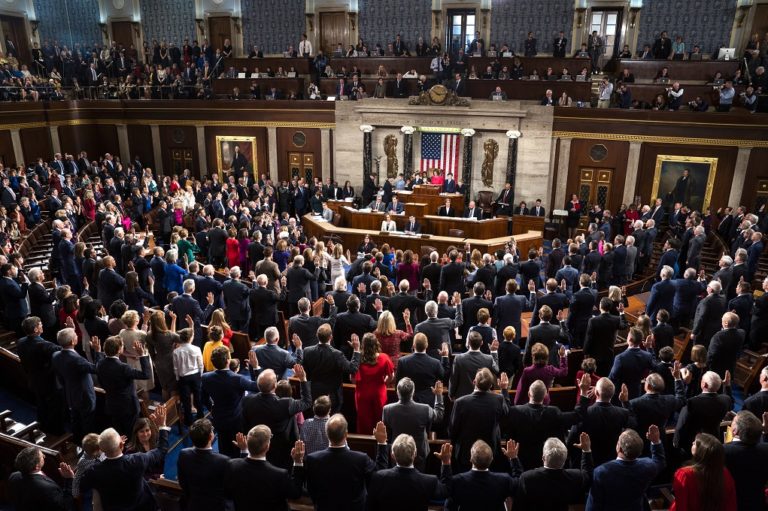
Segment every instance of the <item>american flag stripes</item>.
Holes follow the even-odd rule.
[[[428,171],[434,168],[441,169],[443,177],[452,172],[455,180],[460,180],[461,161],[460,144],[461,134],[435,133],[421,133],[421,156],[420,171]]]

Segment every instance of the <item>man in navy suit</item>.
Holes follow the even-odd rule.
[[[393,97],[398,98],[406,98],[408,94],[408,90],[406,82],[403,78],[402,73],[397,73],[393,87]]]
[[[512,326],[518,336],[521,335],[521,314],[525,311],[532,310],[535,299],[535,291],[534,286],[529,285],[530,300],[524,296],[516,294],[519,286],[515,280],[509,279],[506,284],[506,295],[497,297],[494,302],[492,322],[496,329],[498,338],[503,338],[503,331],[508,326]]]
[[[154,466],[162,466],[168,447],[168,436],[170,428],[166,426],[166,413],[165,406],[160,404],[150,418],[160,430],[157,447],[147,452],[139,452],[132,454],[123,454],[124,442],[117,431],[111,427],[99,435],[99,447],[106,459],[97,463],[84,473],[80,482],[81,491],[96,490],[101,497],[103,508],[118,511],[154,511],[156,506],[152,492],[144,476],[148,468]]]
[[[443,185],[443,193],[456,193],[457,186],[456,182],[453,177],[453,174],[449,172],[446,177],[445,181]]]
[[[237,433],[242,430],[242,402],[245,391],[258,392],[258,386],[255,380],[258,373],[261,369],[255,352],[251,351],[248,356],[250,379],[243,375],[235,373],[229,369],[230,353],[228,348],[223,346],[214,349],[210,358],[215,370],[203,374],[202,381],[203,390],[213,401],[213,406],[211,410],[211,419],[218,433],[218,440],[219,452],[230,457],[237,457],[238,453],[236,448],[233,444]]]
[[[327,421],[326,430],[329,446],[326,450],[314,452],[305,457],[304,462],[308,491],[317,511],[364,511],[368,486],[374,472],[388,467],[387,450],[387,432],[383,422],[377,423],[374,433],[377,444],[376,463],[367,455],[357,451],[350,450],[347,444],[348,424],[343,415],[335,414]]]
[[[17,471],[12,473],[7,481],[10,492],[11,501],[16,510],[67,510],[74,509],[72,498],[72,480],[74,473],[71,467],[63,463],[59,466],[59,474],[64,480],[64,488],[60,487],[54,480],[46,475],[43,471],[46,459],[40,447],[36,446],[29,446],[19,452],[14,461],[14,465]]]
[[[229,478],[229,464],[230,458],[213,451],[212,446],[215,436],[212,423],[206,418],[197,420],[190,426],[189,436],[194,447],[182,449],[179,455],[177,465],[178,481],[183,493],[181,500],[181,508],[185,511],[224,511],[228,508],[226,504],[225,485]]]
[[[537,199],[534,206],[530,208],[529,213],[532,216],[541,216],[541,217],[545,216],[545,208],[542,206],[541,199]]]
[[[616,447],[617,459],[605,463],[595,469],[592,486],[586,504],[586,511],[617,509],[637,511],[644,509],[645,492],[666,464],[663,445],[661,441],[658,426],[651,425],[646,436],[651,444],[651,458],[640,458],[644,447],[643,441],[635,431],[630,429],[624,431],[619,437]]]
[[[494,459],[494,451],[488,443],[482,440],[477,440],[472,444],[470,456],[471,464],[471,470],[453,474],[451,463],[453,447],[450,443],[442,444],[440,452],[435,455],[442,461],[440,480],[448,489],[449,503],[447,508],[495,510],[505,509],[504,504],[508,497],[514,496],[518,488],[519,477],[523,473],[523,468],[517,456],[519,445],[511,439],[506,442],[506,448],[501,449],[509,464],[507,473],[489,471]]]
[[[413,339],[413,353],[400,358],[396,367],[395,378],[396,382],[407,377],[413,381],[415,389],[413,398],[415,402],[434,406],[434,397],[432,388],[437,381],[442,381],[448,372],[450,364],[447,349],[443,350],[439,361],[426,353],[428,340],[425,334],[417,333]]]
[[[664,266],[668,266],[674,269],[679,255],[677,248],[679,243],[679,241],[675,239],[671,239],[666,241],[663,247],[664,251],[661,256],[658,263],[656,273],[657,278],[660,278],[660,273]],[[674,270],[673,274],[670,278],[674,277]]]
[[[404,232],[408,233],[419,234],[421,233],[421,226],[416,220],[415,216],[411,215],[408,221],[404,226]]]
[[[386,212],[391,212],[398,215],[404,213],[404,206],[399,200],[397,196],[393,196],[390,203],[386,207]]]
[[[730,376],[724,380],[720,378],[718,374],[712,371],[707,371],[701,378],[701,394],[689,399],[680,413],[676,427],[673,442],[674,446],[689,452],[696,435],[701,432],[708,433],[720,437],[720,425],[725,416],[733,407],[733,400],[730,387]],[[725,386],[725,392],[719,393],[721,386]]]
[[[230,325],[233,330],[243,332],[247,332],[249,327],[251,312],[249,298],[249,286],[247,286],[240,280],[241,270],[239,266],[234,266],[229,271],[229,279],[225,281],[222,287],[222,294],[225,305],[226,315]]]
[[[570,301],[568,318],[566,320],[566,326],[572,337],[572,347],[581,347],[583,344],[589,320],[593,317],[597,298],[597,292],[593,287],[593,283],[590,276],[586,274],[580,274],[579,279],[580,289],[574,293]]]
[[[209,264],[204,266],[202,271],[203,275],[196,280],[196,292],[201,308],[207,306],[207,300],[206,300],[208,293],[212,293],[214,297],[214,306],[218,308],[224,308],[224,301],[222,295],[223,284],[214,278],[215,268]],[[157,279],[154,286],[157,287]]]
[[[448,496],[447,488],[433,475],[422,474],[414,465],[417,451],[415,440],[410,434],[400,434],[395,439],[391,448],[392,459],[397,463],[395,467],[373,473],[368,488],[367,504],[366,509],[372,511],[388,511],[394,509],[427,509],[430,503],[437,500],[442,500]]]
[[[0,266],[0,294],[4,308],[3,321],[8,328],[14,330],[19,337],[23,336],[22,321],[29,313],[29,309],[27,301],[27,293],[29,285],[29,281],[22,273],[21,277],[18,272],[18,267],[9,263]]]
[[[97,365],[97,373],[101,387],[106,391],[105,410],[110,419],[110,423],[114,425],[119,432],[124,435],[132,435],[133,425],[140,413],[140,406],[135,387],[134,380],[138,379],[143,380],[150,379],[152,375],[149,356],[142,343],[136,343],[134,348],[140,358],[141,370],[134,369],[124,362],[120,361],[119,356],[123,354],[123,343],[120,337],[114,336],[107,339],[104,346],[105,359],[101,360]]]
[[[612,405],[611,401],[615,392],[615,387],[609,378],[605,377],[599,379],[594,388],[596,400],[594,404],[590,406],[590,399],[588,395],[591,385],[590,375],[585,374],[579,382],[580,395],[578,412],[582,419],[580,430],[589,434],[592,440],[593,454],[595,465],[600,465],[614,458],[614,449],[622,431],[630,425],[630,412],[622,407]]]
[[[114,256],[108,256],[103,259],[104,268],[99,273],[97,282],[98,284],[98,296],[107,311],[114,301],[124,299],[125,279],[115,271],[116,262]]]
[[[75,351],[77,336],[74,328],[64,328],[57,333],[57,341],[63,350],[53,354],[51,364],[57,376],[59,383],[63,386],[71,421],[74,441],[80,443],[84,435],[94,430],[96,399],[93,381],[91,375],[96,373],[96,366],[80,355]],[[103,357],[98,337],[92,336],[90,342],[94,362],[98,363]]]
[[[628,398],[633,399],[640,396],[642,389],[642,378],[650,372],[659,372],[667,369],[659,366],[651,352],[643,350],[652,347],[652,340],[644,338],[643,331],[637,328],[631,328],[627,336],[628,348],[615,357],[609,377],[614,384],[616,388],[621,388],[625,384],[628,390]]]
[[[674,287],[671,278],[674,273],[673,267],[665,266],[660,271],[661,280],[652,286],[650,296],[646,306],[646,312],[655,327],[657,321],[657,314],[659,310],[663,309],[671,312],[673,307],[674,293]]]
[[[474,200],[470,200],[468,207],[464,212],[464,218],[474,218],[478,220],[482,220],[482,213],[483,213],[481,209],[476,207],[476,204]]]
[[[549,278],[546,282],[546,293],[542,296],[536,299],[535,307],[532,315],[531,326],[535,326],[539,324],[539,310],[546,305],[551,309],[552,317],[557,317],[559,312],[564,309],[568,308],[570,302],[564,291],[560,289],[558,281],[553,278]]]
[[[759,511],[765,508],[764,490],[768,476],[768,464],[764,462],[768,457],[768,443],[759,441],[764,429],[764,425],[758,417],[748,411],[742,410],[734,418],[731,425],[733,437],[733,441],[724,445],[725,451],[725,463],[733,478],[736,486],[737,508],[741,511]]]
[[[461,73],[455,73],[454,77],[454,81],[452,85],[451,89],[457,96],[461,97],[466,95],[466,84],[462,77]]]
[[[193,328],[195,333],[194,338],[194,344],[202,348],[203,344],[203,340],[201,324],[207,321],[214,309],[213,303],[214,299],[213,293],[209,292],[206,297],[209,306],[205,310],[201,309],[199,302],[193,296],[195,289],[195,280],[188,279],[183,282],[183,287],[184,293],[174,298],[171,304],[171,309],[176,314],[179,319],[178,329],[189,328]]]
[[[698,297],[706,289],[706,283],[703,279],[697,280],[697,271],[693,268],[685,269],[684,278],[672,280],[675,291],[673,300],[672,323],[675,328],[684,327],[688,327],[694,315],[698,301]]]
[[[746,281],[751,282],[758,268],[758,262],[764,250],[764,245],[762,240],[763,234],[756,231],[751,236],[752,243],[747,250],[748,255],[747,266],[748,267]]]

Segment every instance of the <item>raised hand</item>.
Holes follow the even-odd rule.
[[[334,306],[335,304],[335,302],[333,296],[330,294],[328,294],[325,298],[326,302],[330,305],[328,306]]]
[[[65,326],[68,328],[73,328],[75,327],[74,320],[71,318],[73,317],[67,317],[65,321]]]
[[[648,350],[654,348],[655,346],[655,338],[653,334],[649,334],[651,335],[648,335],[643,343],[644,348]]]
[[[297,440],[294,445],[294,446],[291,450],[291,458],[293,459],[294,463],[299,464],[303,463],[303,459],[305,454],[305,445],[303,441]]]
[[[502,372],[500,377],[499,382],[500,389],[504,391],[508,390],[509,384],[509,380],[508,376],[506,372]]]
[[[654,444],[658,444],[660,441],[660,432],[658,426],[654,425],[651,425],[646,435],[647,439]]]
[[[528,285],[528,291],[532,293],[536,291],[536,287],[534,282],[532,281],[534,280],[529,280]]]
[[[374,306],[376,311],[378,312],[382,312],[383,310],[383,305],[380,299],[378,297],[374,302]],[[404,320],[407,322],[409,317],[410,317],[410,312],[407,308],[403,313]],[[406,314],[407,312],[407,316],[406,318]]]
[[[730,387],[732,378],[730,370],[726,370],[724,379],[723,380],[723,385],[726,387]]]
[[[291,342],[295,348],[297,350],[302,348],[302,342],[300,337],[295,333],[294,333],[291,338]]]
[[[185,321],[187,325],[187,327],[192,328],[194,327],[194,321],[191,315],[187,314],[185,317]]]
[[[241,432],[237,432],[236,435],[235,440],[232,441],[233,445],[237,447],[241,451],[247,451],[247,437]]]
[[[443,465],[451,465],[452,451],[453,449],[451,443],[445,442],[447,443],[442,444],[439,452],[432,453],[440,460]]]
[[[259,363],[256,352],[254,350],[250,350],[248,354],[248,362],[251,367],[255,369],[259,367]]]
[[[211,305],[214,303],[214,296],[212,292],[208,292],[206,296],[208,304]]]
[[[166,418],[167,414],[165,404],[159,404],[156,408],[154,413],[150,414],[150,419],[155,423],[158,428],[166,427]]]
[[[498,339],[494,339],[491,344],[490,347],[490,351],[493,352],[498,351],[499,346],[499,342]]]
[[[441,347],[441,353],[440,351],[441,357],[447,357],[451,354],[450,353],[449,347],[447,343],[443,343]]]
[[[443,391],[443,385],[442,381],[438,380],[437,380],[434,387],[431,387],[432,393],[437,396],[438,395],[442,395]]]
[[[307,380],[306,373],[302,365],[298,364],[295,364],[293,368],[294,374],[301,382],[306,382]]]
[[[628,392],[628,388],[626,384],[622,384],[621,389],[619,395],[619,401],[622,402],[627,402],[629,401]]]
[[[673,365],[672,372],[673,377],[676,381],[677,380],[681,379],[681,365],[680,361],[675,361]]]
[[[508,439],[506,443],[506,448],[502,446],[502,453],[510,460],[517,458],[519,449],[519,445],[516,441],[512,439]]]
[[[147,352],[145,347],[143,343],[139,342],[135,342],[135,348],[137,356],[140,358],[147,356]]]
[[[360,350],[360,340],[357,334],[352,334],[350,343],[352,347],[354,352],[359,352]]]
[[[405,324],[410,323],[410,318],[411,314],[410,309],[406,308],[402,313]],[[380,304],[381,303],[379,299],[377,299],[376,302],[376,309],[377,311],[382,310],[378,308]]]
[[[591,451],[591,440],[587,432],[582,432],[579,439],[579,443],[574,444],[574,447],[586,452]]]
[[[363,294],[367,293],[366,292],[366,285],[364,282],[360,282],[357,287],[357,289],[358,293]]]
[[[559,357],[562,358],[566,356],[566,349],[564,345],[560,345],[558,352]]]
[[[484,297],[486,300],[491,301],[493,297],[491,290],[486,290]]]
[[[460,293],[456,292],[454,292],[453,295],[453,305],[455,306],[459,306],[457,305],[461,304],[461,297]]]
[[[74,471],[70,465],[63,462],[59,464],[58,471],[62,478],[67,479],[73,479],[75,475]]]
[[[591,378],[588,373],[584,373],[581,378],[579,382],[579,389],[582,396],[587,396],[591,386]]]
[[[387,431],[386,427],[382,421],[378,421],[373,431],[373,434],[377,442],[377,443],[381,444],[386,443],[387,439]]]
[[[426,290],[430,290],[431,288],[431,284],[429,280],[425,278],[423,281],[423,288]]]
[[[100,352],[101,350],[101,346],[99,338],[96,336],[92,336],[89,343],[91,348],[94,352]]]

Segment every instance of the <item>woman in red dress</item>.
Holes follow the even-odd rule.
[[[406,331],[397,329],[394,317],[390,311],[386,310],[380,316],[374,333],[379,343],[381,351],[389,357],[395,368],[401,352],[400,346],[402,342],[410,340],[413,336],[413,329],[410,320],[410,310],[406,308],[403,312],[403,317],[406,327]]]
[[[394,367],[390,357],[381,352],[380,345],[374,334],[366,333],[363,337],[361,362],[355,377],[355,401],[357,412],[357,434],[372,434],[377,423],[381,420],[383,408],[387,400],[387,384],[394,379]]]
[[[737,507],[735,485],[734,481],[729,471],[725,466],[725,456],[723,444],[713,435],[701,433],[696,436],[691,448],[692,458],[692,464],[679,469],[674,473],[673,486],[675,500],[670,507],[670,511],[736,511]]]
[[[226,241],[226,254],[228,263],[228,267],[231,268],[235,266],[239,266],[240,258],[240,244],[237,238],[237,232],[234,228],[230,228],[228,232],[229,237]]]
[[[634,229],[633,225],[635,221],[640,219],[640,215],[637,209],[636,204],[630,204],[628,209],[625,214],[624,227],[624,235],[627,236],[631,234]]]
[[[430,180],[430,184],[443,186],[444,182],[444,177],[441,173],[439,169],[433,169],[433,174]]]

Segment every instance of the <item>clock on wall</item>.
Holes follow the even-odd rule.
[[[179,128],[175,128],[172,133],[172,139],[174,143],[178,144],[182,144],[185,140],[185,133],[183,129]]]
[[[596,144],[591,147],[590,152],[590,158],[594,161],[598,162],[604,160],[607,155],[607,149],[605,145],[601,144]]]
[[[306,143],[306,134],[300,131],[298,131],[293,134],[292,141],[295,146],[299,148],[303,147]]]

